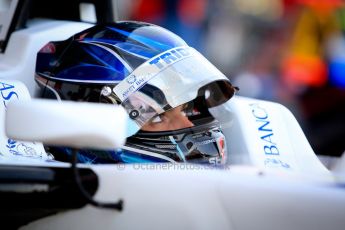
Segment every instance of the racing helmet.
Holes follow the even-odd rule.
[[[129,117],[127,139],[125,146],[111,151],[100,151],[80,149],[78,153],[79,162],[91,163],[118,162],[130,163],[143,162],[164,162],[225,163],[227,154],[225,139],[219,123],[207,110],[228,101],[234,94],[237,88],[232,86],[228,78],[223,74],[196,50],[186,44],[184,40],[175,34],[159,26],[142,22],[124,21],[119,22],[97,25],[78,33],[66,40],[49,42],[38,52],[36,66],[35,79],[41,88],[41,96],[45,98],[55,98],[59,100],[65,100],[110,103],[123,106],[127,112]],[[146,131],[143,127],[151,122],[155,122],[161,116],[174,110],[178,109],[193,125],[171,130]],[[71,154],[71,149],[64,147],[48,147],[51,152],[60,159]]]

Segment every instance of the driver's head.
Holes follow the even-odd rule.
[[[181,38],[167,30],[158,26],[146,23],[136,22],[119,22],[105,25],[98,25],[79,33],[64,41],[50,42],[41,49],[37,56],[36,74],[35,79],[42,88],[42,97],[56,97],[62,100],[97,102],[118,104],[124,107],[128,114],[129,120],[126,145],[120,150],[115,150],[104,158],[122,162],[182,161],[204,163],[215,162],[224,162],[227,154],[225,140],[218,122],[213,118],[208,109],[221,104],[230,99],[235,91],[228,79],[198,52],[186,44]],[[104,157],[104,153],[100,155],[85,150],[86,155],[95,154],[91,157]]]

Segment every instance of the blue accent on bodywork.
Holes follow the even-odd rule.
[[[168,161],[153,156],[145,155],[132,151],[121,149],[110,151],[102,151],[82,149],[78,151],[77,159],[79,163],[93,164],[116,163],[163,163]],[[61,151],[70,156],[72,155],[72,149],[63,147],[61,148],[57,147],[56,150]]]
[[[160,163],[169,162],[165,160],[151,156],[145,155],[127,150],[122,149],[117,151],[121,159],[121,162],[126,163]]]

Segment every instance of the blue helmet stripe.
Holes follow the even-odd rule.
[[[101,63],[105,66],[113,70],[115,70],[113,66],[109,65],[108,63],[104,61],[99,57],[92,52],[88,51],[90,50],[86,48],[84,48],[85,52],[86,52],[95,59]]]
[[[106,27],[109,29],[116,32],[129,37],[134,40],[138,42],[148,46],[152,48],[156,48],[160,50],[167,50],[174,47],[172,47],[170,46],[159,42],[149,38],[138,35],[136,35],[126,31],[110,27]]]
[[[103,81],[107,80],[111,80],[113,81],[117,79],[112,79],[114,76],[116,72],[121,72],[114,69],[110,69],[106,67],[97,65],[81,63],[81,64],[74,66],[70,68],[66,68],[64,71],[57,74],[56,78],[66,80],[66,81],[76,79],[74,80],[86,80],[84,81],[91,80],[97,82],[100,80]],[[85,76],[80,76],[76,74],[74,74],[75,69],[78,73],[82,67],[96,67],[97,69],[94,69],[93,74],[90,70],[89,78],[85,79]],[[105,78],[104,76],[104,72],[101,71],[108,71],[113,74],[107,74]],[[99,71],[97,71],[98,68]]]

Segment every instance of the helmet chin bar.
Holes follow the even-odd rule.
[[[162,158],[168,157],[171,161],[178,162],[198,163],[207,164],[215,164],[213,163],[221,164],[225,163],[227,152],[225,142],[225,138],[222,132],[218,121],[217,121],[212,117],[205,118],[203,123],[192,127],[175,130],[154,132],[146,131],[140,131],[136,134],[128,138],[127,139],[126,146],[142,149],[162,156]]]

